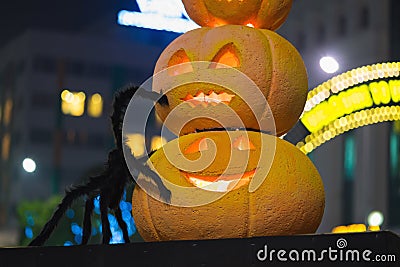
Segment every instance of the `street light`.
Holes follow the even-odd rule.
[[[323,71],[330,74],[337,72],[339,69],[339,64],[335,58],[329,56],[325,56],[320,59],[320,66]]]
[[[36,169],[36,165],[35,161],[30,158],[25,158],[22,163],[22,165],[25,171],[29,173],[31,173],[35,171]]]

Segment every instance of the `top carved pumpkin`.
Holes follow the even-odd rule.
[[[246,25],[258,28],[273,30],[278,29],[286,19],[292,5],[292,0],[182,0],[186,10],[191,19],[201,26],[206,27],[214,27],[228,24],[241,25]]]

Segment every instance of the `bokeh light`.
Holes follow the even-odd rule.
[[[136,233],[136,229],[132,215],[131,216],[132,204],[126,200],[126,193],[125,191],[119,206],[121,210],[123,219],[127,225],[128,235],[131,236]],[[116,217],[112,214],[108,214],[108,219],[110,226],[112,237],[109,244],[124,243],[123,235],[122,231],[119,226]],[[70,230],[74,236],[72,241],[66,241],[63,246],[69,246],[82,243],[83,229],[78,222],[72,221],[70,226]],[[91,234],[92,236],[101,235],[102,233],[102,224],[100,219],[95,219],[93,223]],[[102,214],[101,213],[100,208],[100,195],[94,199],[94,213],[98,215]],[[70,208],[66,213],[69,219],[74,219],[77,212]]]
[[[24,170],[29,173],[31,173],[35,171],[36,169],[36,165],[35,161],[30,158],[25,158],[23,161],[22,165]]]
[[[384,220],[384,216],[383,216],[382,212],[378,211],[372,211],[368,216],[367,220],[369,225],[372,226],[381,226]]]
[[[325,56],[320,59],[320,66],[323,71],[330,74],[337,72],[339,69],[339,64],[335,58],[329,56]]]

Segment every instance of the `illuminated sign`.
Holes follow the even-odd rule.
[[[400,80],[392,80],[388,81],[384,81],[374,82],[354,87],[335,95],[330,96],[329,99],[319,104],[309,111],[304,113],[301,119],[301,121],[310,132],[315,132],[321,129],[326,125],[345,115],[350,114],[356,111],[362,110],[373,106],[386,105],[391,102],[396,103],[400,101]]]
[[[310,133],[295,145],[306,154],[311,152],[320,145],[347,131],[363,126],[386,121],[393,121],[400,120],[400,62],[385,63],[366,66],[352,70],[337,76],[323,83],[312,90],[308,94],[306,105],[300,121]]]
[[[200,27],[190,19],[185,10],[181,0],[136,0],[137,3],[141,12],[122,10],[118,13],[118,24],[126,26],[133,26],[158,30],[162,30],[183,33],[196,28]]]

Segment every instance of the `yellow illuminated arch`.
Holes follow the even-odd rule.
[[[366,66],[355,69],[334,77],[309,92],[304,111],[300,119],[300,121],[310,133],[302,140],[295,145],[306,154],[309,153],[322,144],[347,131],[363,126],[380,122],[400,120],[400,62],[394,62],[392,63],[384,63]]]

